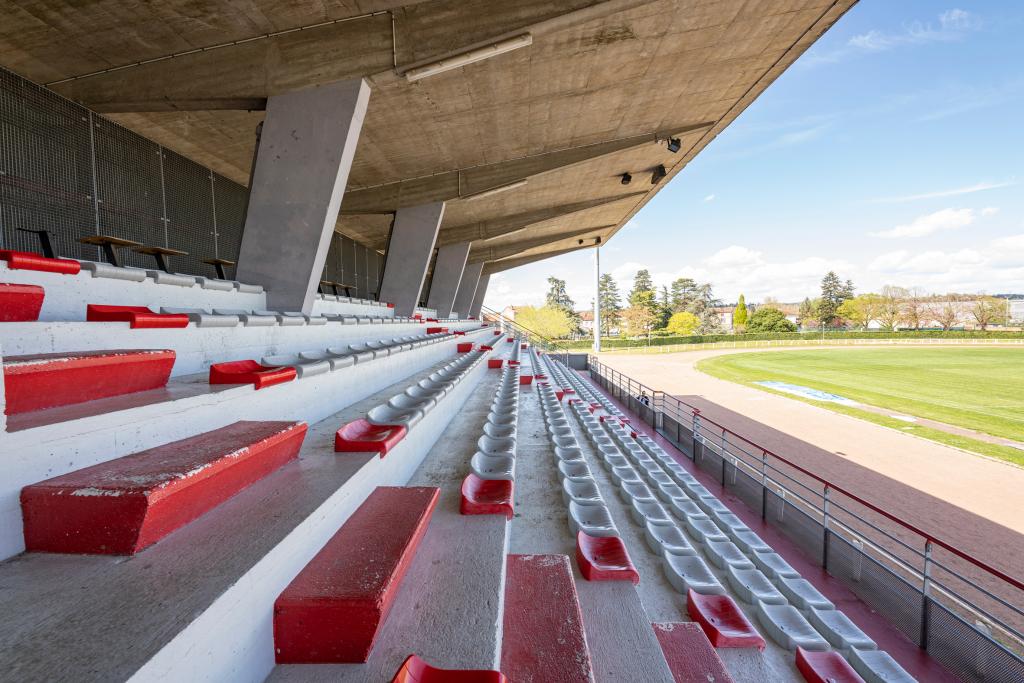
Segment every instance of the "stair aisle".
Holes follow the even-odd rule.
[[[414,653],[437,668],[448,669],[490,670],[499,668],[502,606],[505,582],[505,560],[509,525],[504,514],[460,515],[460,491],[501,372],[485,369],[485,374],[406,485],[413,487],[438,487],[439,495],[430,523],[366,663],[277,665],[269,681],[389,681],[409,655]]]

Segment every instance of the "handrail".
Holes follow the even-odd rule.
[[[506,317],[501,313],[482,305],[481,310],[499,318],[502,321],[527,333],[527,335],[536,337],[542,341],[544,346],[554,348],[561,354],[568,355],[570,351],[566,346],[562,345],[547,337],[536,332],[512,319]]]
[[[675,401],[677,405],[689,407],[692,417],[698,417],[703,422],[713,424],[724,432],[737,438],[823,485],[826,489],[840,493],[878,514],[923,538],[927,542],[934,544],[1012,586],[1024,592],[1024,582],[976,558],[952,544],[929,533],[838,485],[785,458],[739,434],[702,414],[700,409],[676,397],[661,392],[665,398]],[[604,368],[609,367],[601,362],[592,354],[588,360],[589,365]]]

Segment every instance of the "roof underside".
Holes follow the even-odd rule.
[[[851,0],[526,0],[500,3],[489,0],[326,0],[283,3],[272,0],[218,3],[169,0],[151,4],[128,0],[82,3],[37,0],[5,4],[0,32],[0,64],[107,115],[118,122],[241,183],[247,183],[256,135],[267,96],[362,75],[373,89],[336,230],[383,251],[394,209],[427,201],[448,201],[439,244],[473,241],[470,261],[490,263],[493,271],[605,241],[855,2]],[[533,45],[414,82],[402,77],[405,68],[528,32]],[[682,139],[678,154],[655,141],[671,135]],[[484,197],[467,196],[522,181],[527,183]],[[669,177],[652,185],[651,172],[662,163]],[[619,182],[624,171],[634,175],[630,186]]]

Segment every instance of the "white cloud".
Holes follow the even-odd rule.
[[[999,212],[999,207],[983,207],[980,213],[982,217],[987,217],[995,215]]]
[[[715,194],[710,194],[705,197],[703,201],[706,202],[710,202],[714,200],[715,198]]]
[[[961,249],[952,251],[932,250],[921,252],[899,250],[879,255],[869,264],[868,269],[877,282],[893,283],[908,287],[916,287],[929,292],[960,292],[965,293],[1019,291],[1024,280],[1024,234],[1003,239],[1015,242],[1019,250],[1016,255],[1007,253],[1008,243],[1002,244],[1003,240],[995,240],[991,246],[977,249]]]
[[[866,200],[870,203],[899,203],[961,195],[983,191],[1008,187],[1017,184],[1015,180],[996,182],[982,182],[971,185],[945,190],[911,195],[877,198]]]
[[[947,208],[932,213],[919,216],[908,224],[898,225],[888,230],[868,233],[872,236],[886,238],[924,237],[939,232],[955,230],[971,225],[977,219],[973,209],[957,209]]]
[[[999,238],[993,241],[993,245],[996,249],[1010,251],[1017,251],[1024,252],[1024,233],[1020,234]]]

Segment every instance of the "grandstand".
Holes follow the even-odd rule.
[[[375,0],[356,3],[140,3],[116,1],[7,7],[0,33],[0,357],[3,361],[0,502],[0,679],[23,681],[862,681],[1021,680],[1015,603],[984,583],[1008,613],[969,602],[957,609],[987,620],[935,633],[897,612],[822,564],[772,519],[805,514],[774,487],[770,516],[736,493],[738,460],[692,413],[688,421],[593,362],[590,368],[513,322],[482,322],[489,275],[605,242],[853,4],[853,0],[744,1],[610,0],[523,1]],[[927,588],[894,592],[930,615],[946,609]],[[824,536],[845,544],[849,527],[828,527]]]

